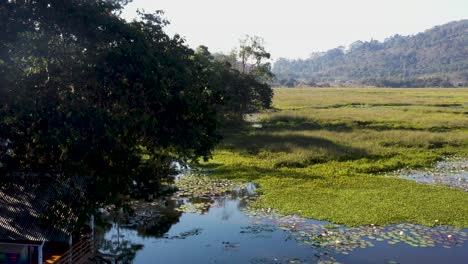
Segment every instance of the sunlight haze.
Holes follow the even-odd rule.
[[[170,20],[171,24],[167,29],[169,34],[177,33],[184,37],[190,46],[206,45],[214,52],[220,51],[227,52],[238,44],[238,39],[246,34],[262,36],[265,40],[267,48],[272,54],[273,58],[283,57],[292,58],[307,58],[311,52],[324,51],[341,45],[346,46],[357,40],[368,40],[372,39],[382,40],[394,34],[407,35],[414,34],[451,21],[467,18],[468,1],[460,0],[424,0],[406,1],[402,0],[384,1],[367,0],[349,1],[336,0],[320,1],[294,0],[288,1],[244,0],[230,1],[208,0],[191,1],[169,0],[152,1],[144,0],[135,0],[126,7],[122,16],[127,19],[135,18],[137,9],[142,9],[148,12],[163,10],[166,18]]]

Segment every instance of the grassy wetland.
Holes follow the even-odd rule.
[[[468,158],[468,89],[412,89],[356,88],[276,88],[274,98],[274,111],[260,113],[251,118],[258,125],[227,134],[223,144],[215,151],[212,161],[201,164],[212,176],[245,182],[251,181],[259,185],[260,199],[252,205],[259,208],[272,208],[283,214],[298,214],[304,217],[352,226],[369,225],[383,225],[395,223],[412,223],[430,226],[439,225],[451,225],[468,228],[468,192],[460,189],[437,185],[422,184],[411,180],[387,176],[399,170],[416,170],[430,167],[445,157],[455,157],[463,159]]]

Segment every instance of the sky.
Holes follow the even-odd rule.
[[[291,58],[307,58],[312,52],[325,51],[342,45],[347,46],[357,40],[367,41],[372,39],[381,40],[396,34],[411,35],[448,22],[468,18],[468,0],[290,0],[286,1],[270,0],[133,0],[123,11],[122,16],[128,20],[135,18],[137,9],[142,9],[148,12],[163,10],[167,19],[171,22],[165,31],[170,35],[178,34],[185,38],[189,46],[193,48],[203,44],[213,52],[228,52],[237,46],[244,35],[257,35],[264,38],[266,47],[274,60],[280,57]]]

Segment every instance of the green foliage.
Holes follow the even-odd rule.
[[[180,179],[175,182],[175,185],[179,191],[175,194],[180,197],[208,198],[219,197],[233,191],[238,190],[245,189],[245,184],[233,182],[227,180],[211,178],[207,176],[197,175],[187,175]]]
[[[214,87],[200,62],[194,58],[194,51],[188,48],[178,36],[170,37],[162,30],[167,23],[159,14],[142,14],[139,20],[127,22],[117,15],[125,1],[68,0],[64,1],[49,0],[45,1],[0,1],[0,23],[3,32],[0,36],[0,175],[2,181],[10,181],[18,175],[35,175],[51,184],[60,184],[75,176],[81,177],[78,189],[85,191],[87,200],[81,206],[89,211],[107,204],[116,202],[128,195],[145,195],[157,192],[161,182],[170,174],[172,160],[196,160],[201,157],[207,159],[220,137],[217,130],[218,119],[217,108],[221,101],[218,87]]]
[[[223,55],[219,54],[213,55],[209,52],[207,47],[202,46],[197,49],[195,57],[209,77],[210,83],[213,87],[218,87],[218,92],[223,99],[223,103],[217,110],[229,121],[241,119],[244,114],[271,107],[271,101],[273,96],[273,92],[270,86],[266,81],[268,76],[272,76],[268,62],[263,64],[262,59],[268,55],[262,54],[258,54],[257,49],[265,50],[259,46],[258,42],[255,47],[249,47],[249,53],[248,57],[254,56],[250,53],[255,53],[255,65],[248,64],[244,65],[242,69],[238,68],[237,54],[233,53],[230,55]],[[250,71],[244,71],[248,67]],[[249,62],[246,58],[244,63]]]
[[[427,185],[403,179],[386,177],[379,175],[400,169],[429,167],[442,156],[457,155],[468,158],[467,121],[465,116],[468,98],[467,89],[374,89],[370,88],[352,89],[283,89],[275,89],[274,106],[282,111],[265,113],[256,122],[262,122],[263,127],[232,133],[216,151],[213,160],[203,165],[216,177],[245,181],[253,181],[260,185],[261,198],[254,206],[260,208],[274,208],[285,214],[299,214],[306,217],[354,226],[358,225],[409,222],[427,225],[446,224],[468,227],[468,193],[461,190],[438,186]]]
[[[240,45],[238,55],[240,61],[239,65],[240,71],[254,77],[255,78],[264,82],[270,81],[274,76],[271,71],[271,64],[268,62],[264,62],[264,60],[269,60],[271,56],[265,49],[264,45],[264,41],[261,37],[255,36],[247,36],[240,40]]]
[[[368,42],[358,41],[350,45],[348,51],[341,47],[321,53],[314,53],[307,59],[292,60],[280,59],[274,64],[273,72],[277,75],[280,85],[289,86],[295,82],[313,86],[321,86],[329,83],[333,85],[351,85],[362,84],[383,87],[439,87],[468,86],[468,80],[466,48],[466,31],[468,24],[468,20],[462,20],[436,27],[413,36],[404,36],[396,35],[381,42],[373,40]]]

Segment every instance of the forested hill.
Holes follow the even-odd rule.
[[[277,75],[279,85],[294,86],[298,84],[321,85],[365,85],[399,87],[429,87],[468,86],[468,20],[461,20],[432,28],[422,33],[411,36],[396,35],[381,42],[373,40],[367,42],[359,41],[354,42],[347,49],[340,47],[321,53],[312,53],[308,59],[290,60],[281,58],[274,64],[273,71]]]

